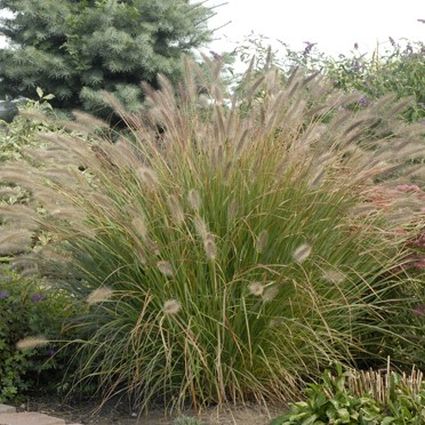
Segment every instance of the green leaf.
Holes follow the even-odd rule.
[[[386,417],[382,420],[381,425],[387,425],[391,424],[395,422],[395,418],[391,417],[387,417],[389,416]]]
[[[39,87],[37,87],[36,89],[37,95],[40,97],[38,98],[43,98],[44,93],[42,89]]]
[[[349,423],[350,421],[350,415],[349,411],[345,408],[340,408],[342,409],[338,409],[337,412],[340,419],[342,419],[343,423]]]
[[[313,425],[316,421],[317,418],[318,420],[318,416],[317,414],[313,414],[308,418],[304,420],[301,424],[302,425]]]

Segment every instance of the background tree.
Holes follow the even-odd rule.
[[[131,110],[138,109],[141,101],[140,81],[146,81],[154,85],[158,72],[174,78],[178,75],[181,55],[209,40],[210,32],[207,27],[207,20],[214,12],[200,4],[190,4],[189,0],[60,0],[0,0],[0,8],[13,11],[15,16],[0,19],[0,32],[8,37],[9,45],[0,50],[0,97],[9,96],[13,97],[22,96],[33,98],[36,94],[36,87],[41,87],[44,91],[55,95],[54,106],[64,108],[81,108],[91,112],[101,113],[105,106],[98,91],[105,89],[113,93]]]

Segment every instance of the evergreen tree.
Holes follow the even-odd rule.
[[[178,75],[181,55],[209,40],[210,33],[206,22],[213,12],[201,4],[193,4],[186,0],[0,0],[0,8],[14,12],[14,17],[0,19],[0,32],[8,37],[10,45],[0,50],[0,97],[9,96],[13,97],[22,96],[34,98],[38,86],[46,92],[55,94],[54,106],[64,108],[80,108],[92,112],[100,112],[104,107],[99,91],[104,89],[113,93],[131,110],[138,109],[141,101],[140,81],[146,81],[154,85],[158,72],[170,77]]]

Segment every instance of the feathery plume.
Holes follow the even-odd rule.
[[[26,251],[30,248],[32,241],[33,232],[23,229],[9,229],[1,228],[0,235],[0,255],[11,255],[21,253]]]
[[[198,191],[194,189],[191,189],[188,194],[187,198],[189,203],[191,207],[194,211],[199,212],[199,210],[201,206],[201,200],[200,195]]]
[[[174,273],[173,267],[172,266],[170,262],[162,260],[157,262],[157,267],[162,274],[167,277],[173,277]]]
[[[229,203],[228,208],[228,214],[229,218],[234,219],[238,213],[238,209],[239,210],[237,201],[234,199]]]
[[[139,215],[139,216],[133,218],[131,222],[131,223],[135,230],[138,235],[144,240],[146,240],[148,232],[147,229],[146,223],[143,217]]]
[[[299,264],[303,263],[310,255],[312,250],[311,246],[306,243],[304,243],[295,249],[293,256],[294,261],[298,263]]]
[[[105,301],[111,298],[113,294],[113,291],[109,288],[105,287],[101,287],[94,290],[94,291],[90,293],[86,300],[87,304],[92,305],[100,303]]]
[[[250,293],[253,295],[258,297],[263,295],[264,291],[264,285],[260,282],[251,282],[248,287]]]
[[[278,295],[279,291],[279,290],[278,286],[274,285],[269,287],[268,287],[265,289],[262,297],[265,302],[267,302],[271,301]]]
[[[346,278],[345,274],[341,272],[338,270],[327,270],[323,272],[323,278],[327,281],[334,284],[339,284],[343,282]]]
[[[268,242],[269,236],[268,231],[264,229],[264,230],[261,231],[257,237],[255,243],[255,248],[257,252],[258,253],[262,253],[266,247]]]
[[[164,314],[169,315],[174,315],[178,313],[181,309],[181,305],[178,301],[174,299],[169,299],[171,300],[167,300],[164,304],[163,309]]]
[[[38,336],[36,337],[27,337],[20,340],[16,343],[16,348],[20,350],[32,349],[35,348],[49,344],[49,340],[42,336]]]
[[[201,238],[204,239],[207,237],[208,233],[208,228],[205,222],[201,217],[197,216],[193,219],[193,220],[196,231]]]
[[[145,167],[140,167],[137,171],[137,173],[142,182],[151,190],[154,190],[158,185],[158,180],[157,176],[153,170],[149,168]]]
[[[82,111],[77,110],[73,110],[72,113],[75,118],[80,125],[81,123],[83,127],[88,127],[89,129],[90,130],[105,129],[109,128],[109,124],[104,121],[92,115]]]
[[[216,259],[217,255],[217,247],[213,235],[209,233],[210,234],[207,234],[203,242],[204,242],[204,247],[206,255],[209,260],[213,261]]]
[[[180,225],[183,223],[185,218],[183,209],[176,195],[169,195],[168,199],[167,200],[167,204],[170,212],[175,222],[175,224]]]

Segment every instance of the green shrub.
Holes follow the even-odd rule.
[[[404,112],[404,117],[410,122],[419,121],[425,118],[425,92],[423,88],[425,84],[425,46],[424,42],[402,41],[395,41],[390,36],[389,43],[382,43],[372,52],[361,51],[357,46],[349,53],[330,56],[324,53],[316,43],[306,42],[305,48],[301,50],[295,50],[285,43],[280,43],[284,50],[279,49],[269,50],[268,44],[271,42],[264,37],[252,35],[234,51],[243,62],[248,62],[254,53],[256,57],[255,67],[260,68],[264,66],[267,58],[282,69],[287,74],[296,66],[311,72],[319,72],[331,80],[336,87],[348,92],[355,90],[363,93],[360,103],[361,108],[384,95],[393,94],[398,98],[410,97],[412,101],[409,107]]]
[[[398,98],[409,97],[413,98],[411,105],[405,113],[405,117],[410,121],[418,121],[425,118],[425,94],[423,88],[425,84],[425,44],[420,42],[414,43],[408,43],[404,47],[390,38],[390,46],[378,46],[372,55],[368,56],[355,49],[351,55],[340,55],[337,59],[327,58],[323,65],[329,78],[333,80],[336,86],[348,90],[356,89],[361,91],[366,95],[362,100],[363,104],[393,92]]]
[[[423,424],[425,420],[425,385],[424,381],[416,382],[409,380],[403,380],[401,376],[393,372],[389,373],[385,378],[388,382],[388,387],[383,387],[382,381],[376,382],[369,382],[372,386],[377,384],[381,392],[358,392],[350,388],[347,378],[351,378],[353,384],[352,372],[343,373],[339,368],[335,377],[328,370],[324,373],[321,384],[310,384],[306,392],[306,401],[294,403],[291,407],[290,412],[272,421],[271,425],[318,425],[323,424],[384,425]],[[375,376],[382,377],[382,373]]]
[[[55,130],[44,122],[37,119],[28,119],[24,114],[33,113],[40,113],[53,114],[52,108],[49,102],[53,97],[53,95],[45,95],[38,87],[37,92],[38,100],[30,101],[32,100],[23,101],[19,107],[20,114],[17,115],[12,122],[8,124],[0,121],[0,163],[12,160],[17,160],[21,159],[25,148],[37,146],[41,145],[41,142],[37,135],[44,131],[51,131]]]
[[[196,407],[229,401],[264,400],[287,400],[297,396],[305,380],[318,376],[329,361],[352,363],[385,357],[380,341],[393,331],[385,326],[387,317],[409,307],[414,295],[406,299],[401,290],[413,287],[400,265],[407,258],[404,243],[410,233],[400,238],[395,215],[401,205],[420,208],[404,198],[409,194],[389,192],[392,170],[417,153],[416,134],[393,116],[400,104],[380,102],[356,113],[347,108],[357,98],[337,92],[320,80],[297,74],[284,86],[277,70],[271,70],[256,81],[247,81],[243,96],[228,104],[217,80],[219,69],[209,70],[205,79],[198,67],[187,63],[185,81],[176,95],[167,80],[160,78],[162,90],[146,89],[150,107],[143,116],[124,115],[133,135],[114,144],[99,138],[94,145],[71,135],[48,134],[49,172],[29,183],[34,194],[44,190],[40,203],[46,212],[41,225],[56,244],[34,254],[41,271],[57,285],[60,280],[78,299],[87,301],[85,312],[78,316],[78,350],[76,356],[81,380],[94,380],[104,397],[126,392],[136,407],[146,407],[159,400],[172,407],[190,402]],[[105,93],[105,98],[123,114],[119,102]],[[70,165],[66,168],[54,158],[68,158]],[[410,221],[410,210],[403,209],[403,222]],[[21,180],[34,176],[28,167]],[[90,120],[83,115],[81,123],[89,128]]]
[[[58,375],[66,364],[65,359],[55,354],[59,347],[53,343],[48,343],[37,348],[19,349],[16,345],[28,343],[31,347],[31,340],[24,339],[30,337],[39,337],[41,342],[44,338],[56,340],[60,337],[62,325],[67,316],[71,316],[69,299],[64,295],[48,289],[36,280],[22,277],[3,267],[0,271],[0,403],[21,396],[26,391],[32,388],[40,391],[53,381],[53,377]]]

